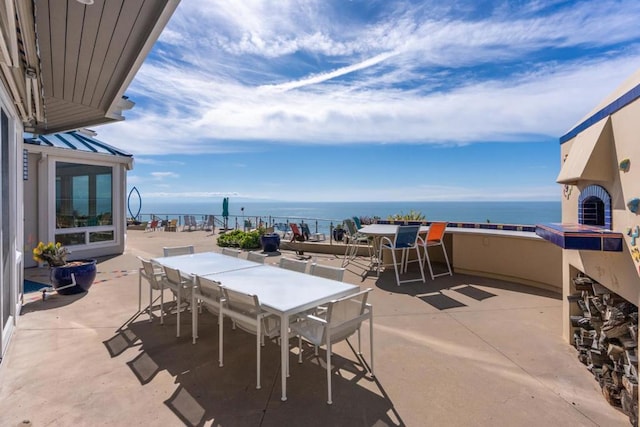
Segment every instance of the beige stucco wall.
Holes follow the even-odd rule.
[[[622,232],[625,236],[623,252],[572,251],[563,251],[563,292],[565,296],[574,293],[572,280],[578,270],[583,272],[626,299],[640,306],[640,277],[638,271],[640,260],[634,261],[632,254],[634,247],[631,242],[631,237],[626,234],[628,229],[640,225],[640,216],[628,210],[626,204],[629,199],[640,197],[640,101],[636,100],[611,116],[613,138],[611,142],[612,157],[609,165],[602,163],[602,167],[610,167],[613,172],[610,180],[605,182],[587,181],[580,181],[577,185],[568,187],[570,191],[568,197],[562,197],[562,221],[568,223],[578,223],[578,202],[581,191],[590,185],[599,185],[606,189],[612,200],[612,231]],[[563,336],[570,341],[571,328],[569,322],[569,317],[572,306],[564,299],[564,313]],[[627,172],[619,170],[619,162],[626,158],[631,159],[631,167]],[[561,160],[571,148],[575,139],[561,145]],[[636,247],[640,247],[640,238],[636,243]]]
[[[445,245],[450,262],[455,273],[469,274],[499,279],[531,286],[560,293],[562,289],[562,249],[546,241],[533,233],[484,230],[478,229],[449,229],[445,235]],[[314,252],[331,253],[343,257],[346,247],[343,242],[307,243],[291,243],[283,241],[281,247]],[[433,263],[445,262],[440,248],[431,248],[429,253]],[[366,256],[367,252],[364,246],[357,252],[361,256]],[[390,258],[383,255],[385,262]]]
[[[531,233],[524,233],[472,232],[461,230],[452,232],[452,256],[455,273],[465,273],[506,280],[558,292],[562,290],[562,249]]]

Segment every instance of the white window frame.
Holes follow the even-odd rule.
[[[121,193],[121,165],[116,163],[89,159],[80,153],[81,155],[65,157],[51,155],[47,156],[48,162],[48,203],[50,215],[48,216],[49,241],[55,241],[56,236],[60,234],[78,233],[85,232],[85,244],[79,245],[72,245],[69,249],[79,251],[89,249],[108,247],[121,244],[121,233],[119,231],[119,225],[122,220],[117,201],[123,196]],[[59,163],[74,163],[109,167],[112,171],[112,224],[103,226],[80,227],[60,229],[56,228],[56,164]],[[89,243],[89,232],[112,231],[115,239],[93,243]]]

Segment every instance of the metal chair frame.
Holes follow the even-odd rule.
[[[426,237],[422,242],[424,249],[425,256],[423,262],[423,268],[427,263],[428,265],[432,281],[437,277],[448,275],[452,276],[452,271],[444,242],[444,236],[447,224],[447,222],[432,222],[429,227],[429,230]],[[436,246],[441,246],[442,248],[447,267],[447,271],[439,274],[434,274],[428,252],[428,248]]]
[[[357,332],[358,336],[358,355],[362,358],[360,330],[363,322],[368,320],[370,328],[370,375],[374,378],[373,321],[373,307],[367,303],[367,295],[373,290],[369,288],[355,294],[329,302],[323,309],[321,315],[310,314],[303,319],[290,325],[291,331],[298,335],[299,355],[298,363],[302,363],[302,338],[313,344],[316,350],[320,346],[326,346],[327,392],[327,403],[332,405],[331,365],[332,345],[347,339]]]
[[[261,366],[261,348],[264,344],[264,337],[274,338],[279,335],[280,328],[279,317],[267,312],[261,308],[257,295],[246,294],[228,289],[223,286],[220,286],[222,293],[220,308],[219,323],[219,346],[220,350],[219,359],[219,366],[223,367],[223,325],[224,317],[231,319],[237,327],[256,336],[256,390],[261,388],[260,374]]]
[[[398,286],[404,283],[414,282],[419,281],[426,282],[423,269],[423,263],[420,251],[419,225],[407,225],[405,226],[398,226],[393,240],[386,236],[381,237],[379,249],[377,271],[378,277],[380,272],[380,268],[385,265],[382,260],[382,253],[385,248],[391,252],[396,280]],[[412,279],[400,280],[400,272],[406,273],[410,262],[418,262],[420,266],[421,279]],[[417,260],[409,260],[409,251],[415,248]],[[398,262],[396,254],[399,250],[401,254],[400,262]]]

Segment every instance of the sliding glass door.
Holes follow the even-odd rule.
[[[0,323],[2,334],[2,339],[0,345],[0,358],[3,354],[9,337],[12,331],[14,310],[12,308],[14,304],[16,289],[11,279],[13,271],[12,265],[13,261],[11,250],[11,238],[12,234],[11,225],[12,221],[10,209],[10,203],[12,192],[10,186],[11,179],[10,178],[10,157],[9,136],[9,120],[4,110],[0,109],[0,186],[1,190],[0,213],[0,223],[2,224],[0,230]]]

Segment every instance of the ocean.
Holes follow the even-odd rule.
[[[311,222],[316,219],[322,223],[331,221],[336,222],[352,216],[369,217],[379,217],[386,220],[389,215],[408,214],[412,211],[419,212],[429,221],[465,222],[534,225],[540,223],[561,221],[561,201],[492,202],[327,202],[245,202],[236,202],[230,197],[229,210],[230,217],[266,218],[270,216],[277,222],[284,222],[288,220]],[[142,200],[141,219],[146,220],[152,214],[165,218],[176,218],[180,215],[191,214],[198,216],[222,214],[222,200],[194,201],[159,200],[155,199],[148,201]]]

